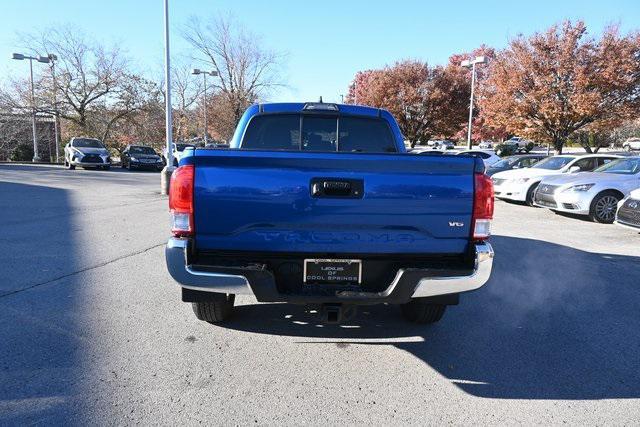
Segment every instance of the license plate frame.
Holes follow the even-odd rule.
[[[343,285],[354,284],[361,285],[362,281],[362,260],[358,259],[304,259],[303,266],[303,283],[306,285],[332,285],[330,284]],[[345,274],[340,277],[340,273]]]

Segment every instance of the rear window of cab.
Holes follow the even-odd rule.
[[[388,124],[384,119],[347,116],[331,116],[296,114],[265,114],[253,117],[250,121],[242,139],[241,146],[244,149],[329,152],[350,152],[385,153],[398,151],[392,134]]]

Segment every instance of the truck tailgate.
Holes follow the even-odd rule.
[[[260,252],[372,254],[458,254],[466,252],[470,238],[470,227],[473,204],[474,159],[469,157],[447,156],[423,156],[407,154],[323,153],[233,150],[197,150],[189,163],[195,164],[194,216],[195,224],[195,245],[198,250]],[[318,196],[313,194],[313,183],[326,183],[347,182],[362,189],[347,197],[332,193]]]

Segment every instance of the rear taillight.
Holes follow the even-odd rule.
[[[477,241],[482,241],[487,239],[490,235],[490,228],[494,210],[494,193],[492,179],[484,173],[477,173],[474,175],[475,183],[474,203],[472,221],[473,239]]]
[[[171,177],[169,193],[169,205],[171,214],[172,228],[172,232],[176,237],[192,236],[194,232],[193,202],[194,184],[194,165],[185,165],[177,168],[173,173]]]

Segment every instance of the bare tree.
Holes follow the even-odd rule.
[[[138,124],[138,129],[142,128],[138,116],[146,116],[143,112],[157,111],[162,106],[160,88],[156,83],[136,75],[123,74],[112,98],[98,103],[94,107],[88,123],[88,128],[92,129],[104,141],[110,140],[115,126],[121,121],[128,120]],[[123,147],[123,137],[115,132],[119,138],[110,145],[119,150]]]
[[[202,79],[198,76],[191,75],[193,67],[189,64],[183,63],[172,68],[172,98],[174,98],[174,124],[176,137],[180,139],[184,139],[188,138],[195,125],[197,118],[194,109],[198,102],[203,90]]]
[[[115,97],[118,86],[126,71],[127,61],[117,47],[108,49],[93,42],[77,28],[68,27],[61,29],[51,29],[36,35],[25,36],[28,45],[35,49],[38,55],[46,55],[50,53],[55,53],[59,59],[56,65],[58,74],[55,88],[58,92],[60,99],[60,115],[67,120],[71,121],[83,130],[87,129],[92,108],[99,104],[109,103],[111,97]],[[40,106],[52,97],[45,96]]]
[[[234,123],[238,122],[245,109],[250,105],[267,96],[275,89],[284,86],[280,78],[280,72],[285,57],[283,53],[270,50],[261,46],[259,38],[253,34],[247,32],[234,20],[228,16],[218,16],[204,23],[198,17],[192,17],[183,31],[183,36],[199,55],[196,59],[206,62],[220,75],[211,82],[211,86],[220,92],[225,100],[225,105],[233,119]],[[231,136],[226,128],[222,133],[228,140]]]
[[[611,137],[612,141],[616,147],[622,147],[624,141],[629,138],[636,137],[640,137],[640,118],[635,118],[637,119],[627,121],[617,128],[612,132]]]
[[[51,53],[57,54],[55,86],[51,67],[38,78],[36,94],[38,111],[53,114],[56,110],[65,123],[66,133],[73,135],[82,134],[108,140],[114,125],[119,121],[146,107],[157,94],[157,85],[128,71],[128,60],[118,47],[106,47],[95,42],[80,30],[71,26],[58,29],[49,29],[40,33],[22,36],[23,43],[31,49],[35,55],[45,56]],[[26,109],[28,84],[24,81],[14,80],[12,96],[0,95],[3,98],[13,99],[10,103],[14,109]],[[57,102],[53,103],[53,93],[55,89]]]

